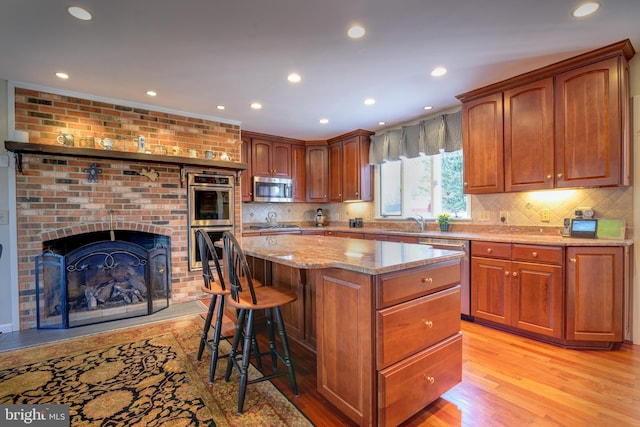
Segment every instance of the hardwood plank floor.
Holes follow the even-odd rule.
[[[618,350],[575,350],[565,349],[496,330],[463,320],[463,381],[421,412],[401,425],[410,426],[640,426],[640,346],[625,344]],[[293,398],[287,378],[277,378],[274,382],[317,426],[355,426],[316,391],[316,359],[313,353],[292,341],[291,344],[300,396]]]

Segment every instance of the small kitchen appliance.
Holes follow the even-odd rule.
[[[315,221],[314,221],[316,226],[324,226],[325,218],[325,216],[321,208],[318,208],[316,212]]]

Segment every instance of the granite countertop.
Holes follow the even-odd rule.
[[[339,232],[347,232],[369,234],[379,234],[413,236],[419,238],[430,238],[485,241],[508,243],[516,243],[555,246],[633,246],[633,239],[598,239],[572,238],[532,232],[524,233],[502,233],[493,231],[489,232],[478,231],[474,232],[454,232],[426,231],[422,232],[416,231],[386,229],[370,227],[358,228],[353,228],[342,226],[327,226],[323,227],[307,226],[300,226],[298,230],[305,231],[317,230]],[[283,229],[257,230],[244,229],[243,234],[247,236],[253,232],[268,231],[292,231],[291,227]]]
[[[243,236],[239,241],[245,254],[301,269],[339,268],[373,275],[402,270],[443,261],[451,260],[463,257],[463,253],[458,251],[434,249],[427,245],[414,244],[358,239],[348,239],[330,236],[281,234],[268,236]]]

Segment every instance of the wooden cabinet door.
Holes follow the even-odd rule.
[[[623,248],[617,247],[569,247],[566,251],[566,289],[567,293],[566,316],[566,336],[567,340],[612,342],[621,342],[623,326]]]
[[[554,117],[553,78],[547,78],[533,83],[521,86],[504,92],[504,161],[505,165],[504,178],[505,191],[523,191],[554,188]]]
[[[241,178],[241,186],[242,202],[249,202],[253,200],[253,177],[251,163],[251,139],[248,137],[242,137],[241,142],[241,161],[247,163],[247,170],[243,171]]]
[[[621,111],[619,58],[615,57],[559,74],[556,79],[556,187],[586,187],[616,185],[620,183],[621,167]]]
[[[252,170],[254,176],[262,176],[267,177],[271,176],[271,153],[272,145],[270,141],[253,138],[251,142],[251,152]]]
[[[372,169],[368,162],[369,143],[368,138],[360,136],[355,136],[342,142],[342,201],[348,201],[355,200],[368,201],[372,201]]]
[[[511,325],[520,329],[557,338],[562,338],[564,330],[563,325],[563,266],[514,262],[511,267],[512,279],[512,318]]]
[[[294,202],[306,202],[306,169],[305,160],[306,154],[305,147],[301,145],[291,145],[291,174],[293,181],[293,196]]]
[[[463,104],[463,139],[464,161],[464,192],[468,194],[491,193],[496,193],[504,191],[503,137],[503,108],[502,93],[486,96]]]
[[[478,318],[507,325],[511,325],[511,270],[510,272],[511,263],[506,260],[472,257],[472,265],[471,269],[472,279],[472,315]]]
[[[328,202],[328,184],[329,176],[328,169],[329,161],[328,156],[329,151],[328,146],[306,146],[306,165],[307,169],[306,174],[306,201],[312,203],[323,203]]]
[[[343,172],[342,165],[342,143],[336,143],[329,146],[329,178],[328,182],[329,186],[329,201],[334,202],[342,202],[342,184],[343,180],[342,173]]]
[[[292,178],[291,169],[291,144],[274,142],[272,145],[271,156],[271,167],[273,172],[272,176],[280,178]]]

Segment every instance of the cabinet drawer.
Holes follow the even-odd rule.
[[[444,289],[454,286],[460,283],[461,273],[460,259],[450,260],[451,261],[440,262],[436,264],[417,267],[413,269],[384,274],[378,278],[377,297],[376,309],[380,309],[416,298]]]
[[[378,373],[378,410],[379,426],[396,426],[422,409],[429,404],[437,399],[445,392],[460,382],[462,378],[462,334],[458,334],[423,351]]]
[[[513,244],[513,250],[512,259],[518,261],[541,263],[549,263],[551,264],[562,265],[563,259],[563,251],[561,247],[541,246],[531,245]]]
[[[506,259],[510,259],[511,255],[511,244],[509,243],[483,242],[485,241],[472,241],[471,246],[471,250],[472,256]]]
[[[376,315],[377,337],[377,368],[382,369],[435,343],[455,334],[460,331],[461,324],[460,315],[460,285],[443,291],[378,311]]]

